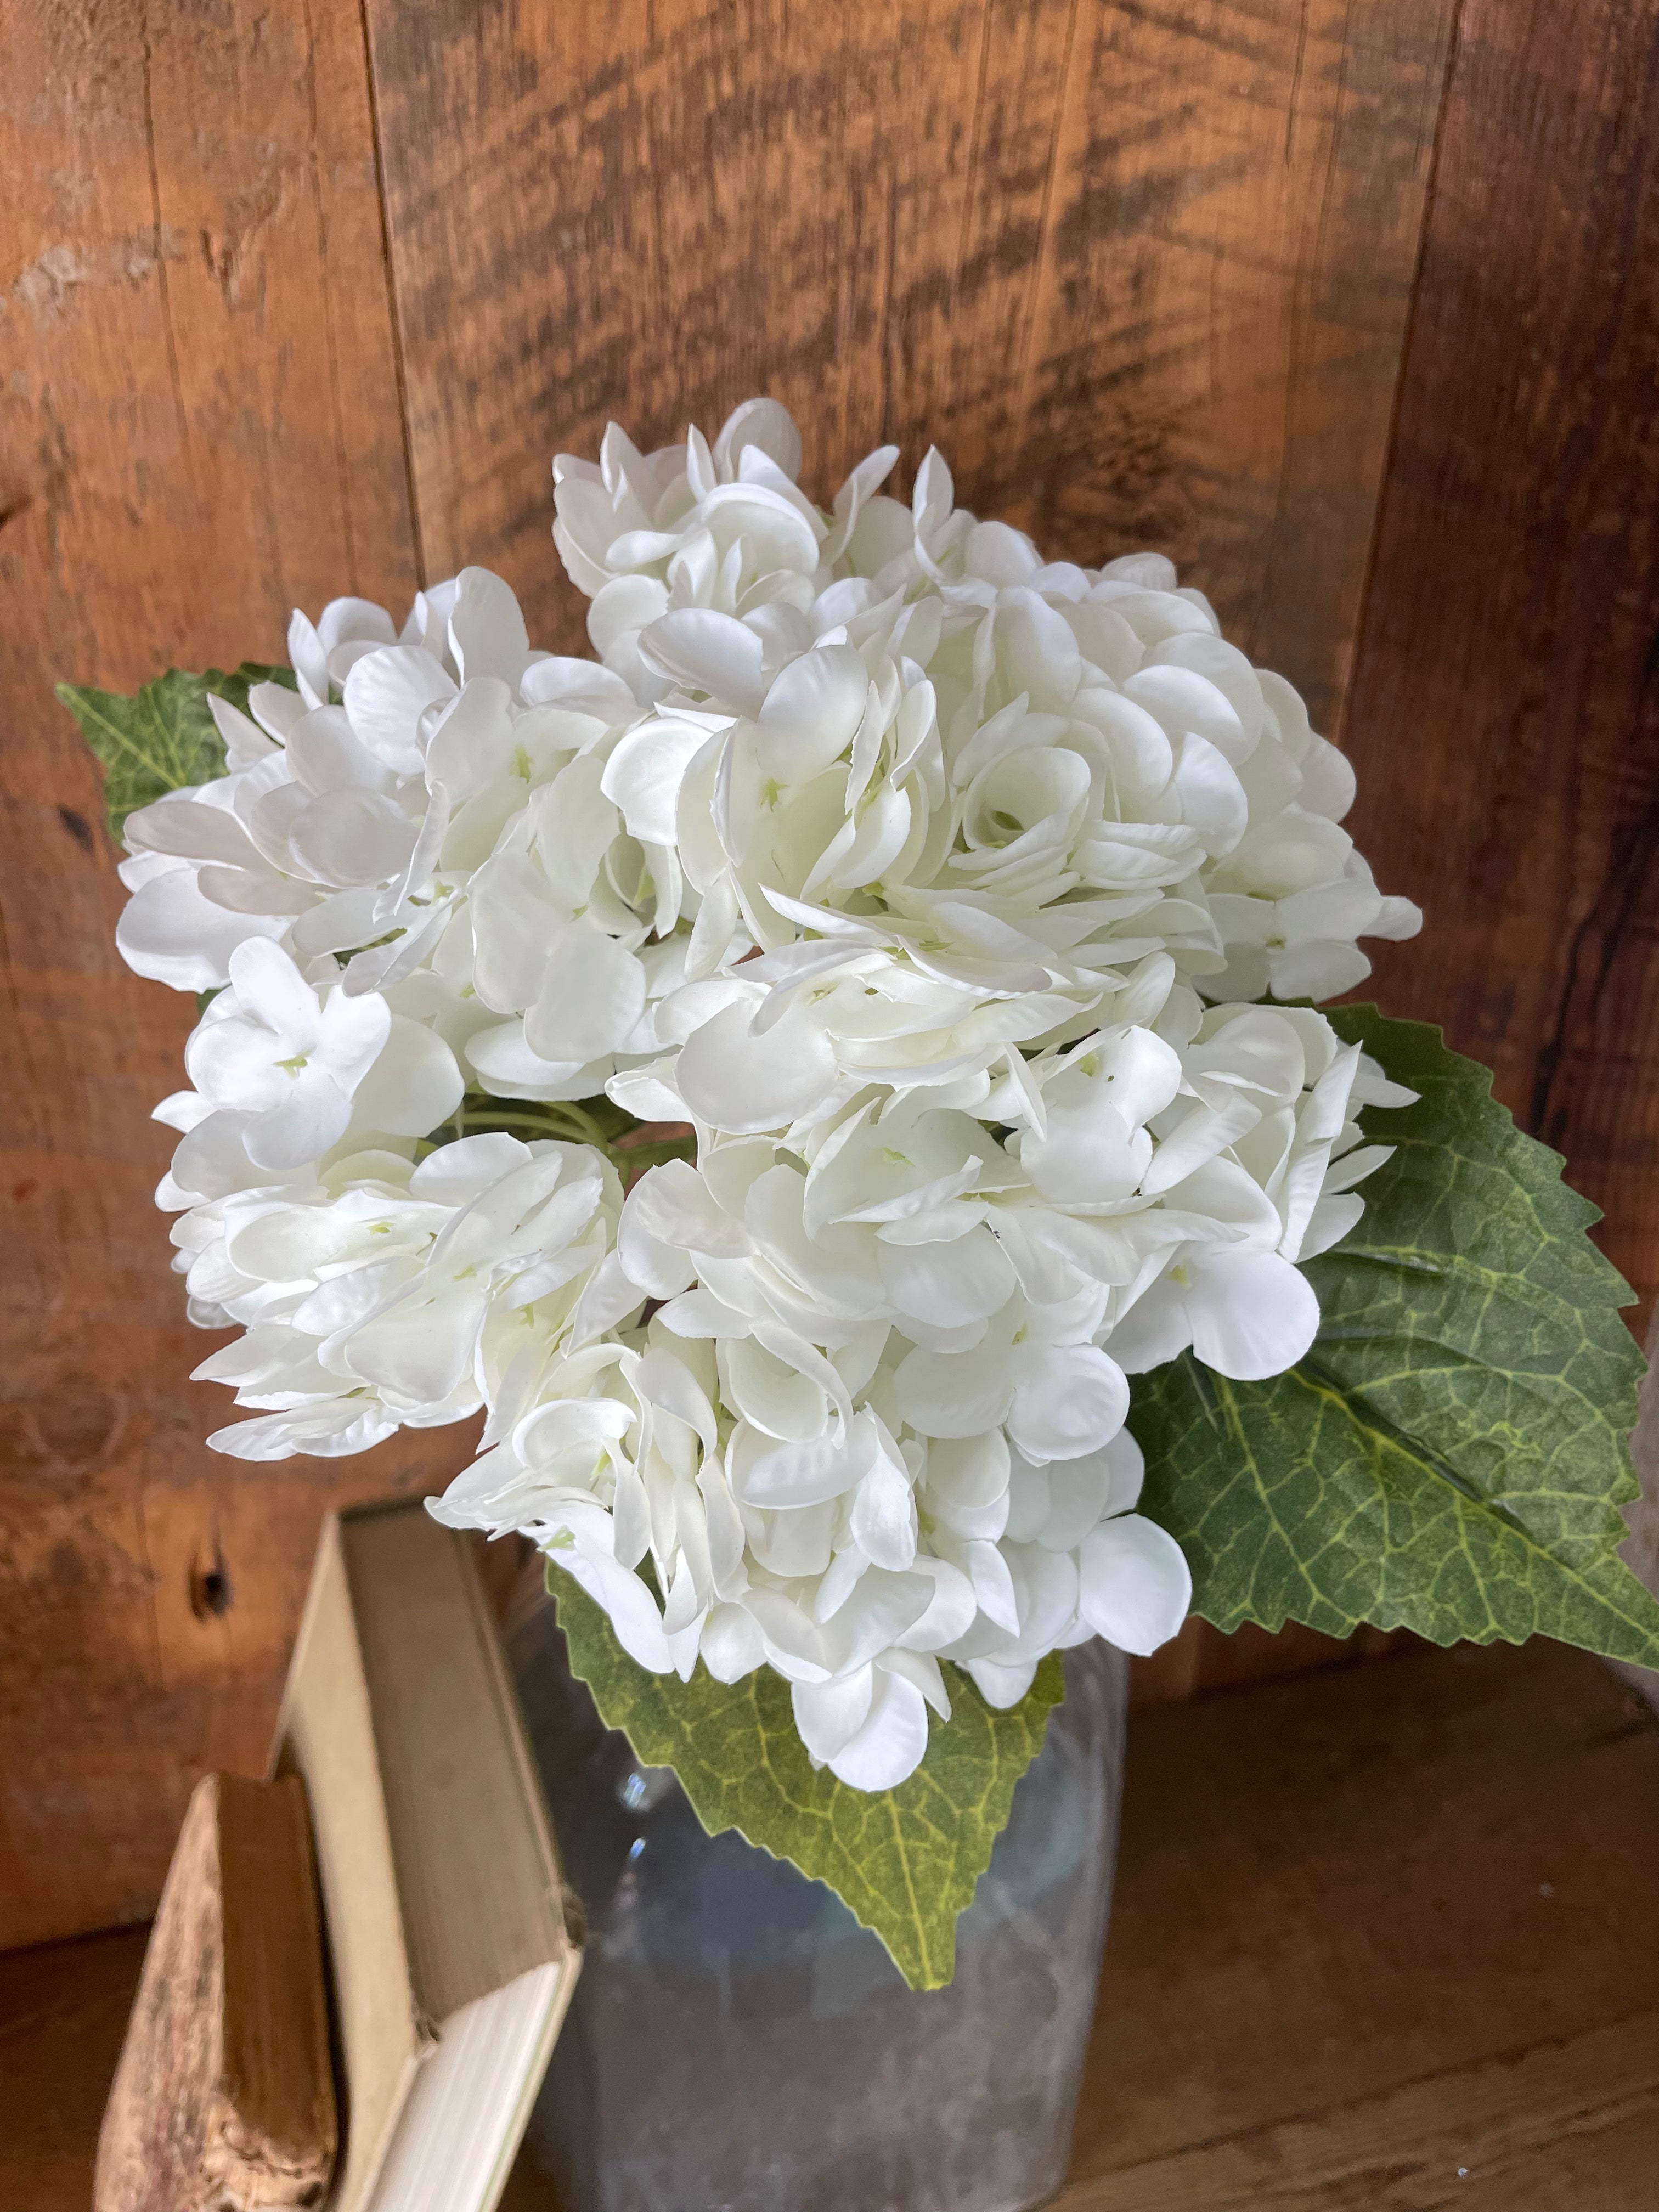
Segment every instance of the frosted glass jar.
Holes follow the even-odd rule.
[[[585,1686],[571,1677],[551,1601],[541,1599],[509,1624],[508,1648],[569,1879],[588,1923],[585,1963],[520,2161],[553,2177],[564,2212],[1013,2212],[1041,2203],[1061,2185],[1095,1999],[1118,1827],[1127,1662],[1097,1641],[1065,1654],[1066,1690],[957,1936],[957,1974],[943,1991],[910,1992],[879,1943],[827,1889],[730,1832],[709,1838],[669,1771],[640,1767],[622,1735],[605,1730]]]

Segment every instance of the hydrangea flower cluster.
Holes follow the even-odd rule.
[[[1283,678],[1254,668],[1162,557],[1047,564],[1023,534],[956,507],[949,470],[930,453],[908,507],[881,493],[897,453],[872,453],[823,513],[799,489],[799,437],[781,407],[756,400],[705,439],[645,456],[613,425],[598,461],[556,462],[556,544],[590,608],[596,662],[537,653],[507,585],[477,568],[421,595],[400,634],[380,608],[343,599],[289,631],[295,682],[214,703],[228,772],[130,817],[121,951],[140,973],[213,996],[186,1052],[191,1085],[157,1110],[182,1136],[163,1186],[194,1320],[242,1333],[201,1366],[255,1413],[211,1440],[244,1458],[357,1452],[396,1431],[485,1414],[481,1453],[433,1509],[455,1525],[526,1531],[578,1577],[641,1665],[732,1681],[768,1665],[787,1679],[808,1752],[854,1788],[885,1790],[915,1770],[958,1667],[996,1706],[1018,1700],[1046,1653],[1097,1633],[1144,1653],[1179,1626],[1191,1589],[1179,1547],[1141,1514],[1127,1378],[1184,1351],[1239,1379],[1278,1374],[1307,1351],[1320,1316],[1302,1266],[1359,1218],[1358,1183],[1388,1155],[1362,1140],[1359,1109],[1407,1098],[1310,1007],[1369,972],[1358,938],[1412,934],[1417,910],[1381,894],[1341,826],[1353,779]],[[623,1183],[624,1121],[689,1126],[687,1151]]]

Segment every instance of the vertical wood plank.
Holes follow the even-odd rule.
[[[421,530],[434,573],[476,559],[509,575],[546,642],[577,647],[582,612],[549,546],[550,452],[594,449],[608,416],[660,441],[763,389],[791,405],[805,432],[807,480],[825,490],[872,445],[893,438],[912,469],[937,438],[969,502],[1032,527],[1056,553],[1091,560],[1150,540],[1188,562],[1235,633],[1307,690],[1317,716],[1336,713],[1370,538],[1455,0],[1219,0],[1199,11],[1170,0],[920,0],[803,9],[785,0],[629,0],[605,10],[477,0],[434,11],[368,0]]]
[[[1376,988],[1393,1008],[1444,1021],[1453,1043],[1496,1066],[1498,1092],[1523,1123],[1566,1154],[1569,1177],[1607,1211],[1601,1241],[1650,1307],[1659,1280],[1659,7],[1651,0],[1589,0],[1567,11],[1540,0],[1468,0],[1443,120],[1439,168],[1350,719],[1361,797],[1354,827],[1382,881],[1425,907],[1425,933],[1411,947],[1381,947]]]
[[[245,0],[216,8],[76,0],[40,10],[8,0],[0,157],[9,200],[0,268],[0,796],[5,1259],[0,1297],[0,1946],[103,1924],[150,1909],[191,1785],[210,1765],[259,1771],[285,1649],[331,1478],[313,1462],[262,1474],[216,1458],[202,1442],[216,1407],[187,1375],[213,1341],[188,1328],[154,1189],[171,1145],[148,1113],[178,1082],[190,1002],[127,973],[112,941],[120,902],[94,766],[52,691],[60,677],[130,688],[164,666],[280,657],[289,609],[349,590],[406,599],[414,558],[362,20],[341,0],[271,14]],[[355,1488],[426,1479],[412,1452],[349,1477]]]

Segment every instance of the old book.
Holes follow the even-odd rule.
[[[210,1774],[193,1791],[161,1897],[100,2134],[94,2184],[94,2212],[252,2212],[252,2209],[321,2204],[335,2164],[336,2112],[330,2064],[322,1950],[303,1790],[296,1780],[264,1783]]]
[[[330,1518],[323,1532],[279,1720],[272,1771],[302,1776],[311,1801],[343,2092],[343,2146],[331,2212],[489,2212],[498,2202],[573,1986],[580,1956],[567,1933],[562,1884],[538,1779],[495,1629],[465,1537],[438,1526],[417,1503],[362,1509]]]

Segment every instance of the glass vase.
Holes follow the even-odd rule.
[[[587,1918],[585,1962],[520,2160],[551,2178],[564,2212],[1009,2212],[1043,2203],[1063,2182],[1108,1915],[1119,1814],[1127,1662],[1098,1641],[1065,1654],[1066,1689],[957,1935],[957,1976],[945,1990],[910,1991],[883,1947],[829,1890],[731,1832],[708,1837],[669,1770],[641,1767],[622,1735],[605,1729],[586,1686],[571,1675],[551,1600],[515,1607],[507,1645],[565,1866]]]

